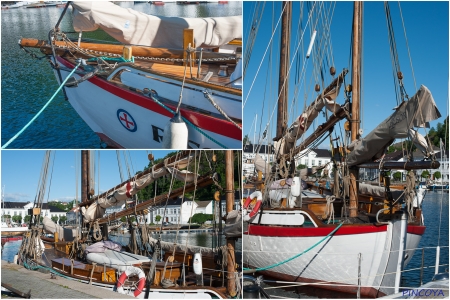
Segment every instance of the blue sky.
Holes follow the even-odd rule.
[[[45,151],[37,150],[1,150],[1,170],[2,174],[1,183],[4,190],[4,195],[5,201],[33,202],[35,197]],[[52,179],[50,193],[45,195],[45,201],[50,200],[54,200],[69,201],[75,199],[76,191],[76,181],[80,187],[80,178],[76,178],[76,170],[75,155],[80,159],[80,151],[64,150],[57,150],[55,154],[54,166]],[[100,177],[98,181],[98,172],[95,177],[96,182],[100,182],[99,188],[101,193],[115,186],[121,182],[117,158],[116,150],[100,150],[93,152],[97,160],[100,151]],[[120,151],[120,158],[125,178],[127,173],[123,153],[127,152],[127,156],[131,157],[131,162],[134,172],[141,171],[148,165],[148,154],[152,152],[156,159],[167,155],[170,151],[155,150],[151,151],[137,150],[131,151]],[[77,196],[80,197],[80,191]],[[97,187],[95,191],[97,195]]]
[[[390,9],[393,21],[395,39],[406,91],[411,98],[416,92],[413,79],[399,11],[399,3],[402,11],[416,82],[417,89],[423,84],[429,88],[443,117],[430,124],[434,126],[448,116],[449,60],[449,5],[448,1],[434,2],[401,2],[390,2]],[[396,103],[386,21],[383,2],[364,2],[363,84],[362,127],[365,136],[392,113]],[[277,97],[278,75],[278,67],[268,68],[268,64],[270,49],[263,62],[263,56],[272,34],[272,28],[279,18],[281,2],[267,2],[244,80],[244,136],[248,134],[253,142],[254,130],[253,122],[257,113],[256,138],[260,129],[260,123],[263,106],[264,111],[261,133],[267,123],[269,112],[268,107],[272,108]],[[331,24],[331,38],[334,62],[338,74],[343,68],[349,68],[351,23],[354,3],[337,1]],[[300,90],[293,118],[300,114],[306,97],[308,105],[315,96],[313,85],[316,81],[310,81],[312,72],[308,72],[306,81],[309,91]],[[244,2],[244,39],[248,43],[247,38],[255,6],[254,2]],[[299,2],[294,2],[293,15],[292,36],[297,36],[297,21],[299,17]],[[278,47],[279,27],[274,36],[273,60],[278,59]],[[291,79],[289,91],[289,101],[293,101],[294,85]],[[305,48],[309,43],[311,34],[309,26],[305,35]],[[261,68],[251,91],[250,88],[262,60]],[[342,89],[337,101],[341,105],[344,101]],[[291,54],[296,46],[291,42]],[[321,148],[329,147],[326,141]],[[346,81],[350,82],[351,78],[348,74]],[[309,69],[312,65],[312,61],[308,61]],[[322,117],[317,124],[324,123]],[[426,134],[423,129],[419,133]],[[294,66],[291,72],[296,72]],[[268,131],[275,132],[275,128]],[[275,17],[272,22],[272,13]]]

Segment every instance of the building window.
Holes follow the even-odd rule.
[[[308,159],[305,159],[305,165],[308,166],[309,164],[309,163]]]
[[[315,160],[312,160],[312,166],[316,165],[315,164]]]
[[[322,164],[322,160],[318,160],[318,165],[321,166]]]

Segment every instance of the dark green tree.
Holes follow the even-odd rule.
[[[26,215],[24,218],[24,222],[27,223],[29,223],[31,219],[31,216],[30,215]]]
[[[190,223],[194,223],[202,225],[203,224],[207,221],[211,221],[213,220],[213,216],[214,215],[210,214],[197,213],[192,216],[189,221]]]
[[[429,171],[427,170],[423,170],[421,174],[421,178],[428,178],[430,175]]]
[[[21,215],[16,215],[12,217],[13,222],[20,223],[21,223],[22,217]]]
[[[56,223],[57,223],[59,218],[57,217],[59,216],[55,216],[51,217],[51,220]]]
[[[300,169],[298,170],[303,169],[307,168],[307,166],[303,164],[299,164],[297,167],[297,169]]]
[[[67,222],[67,217],[65,216],[60,216],[60,218],[59,219],[62,224],[65,224],[66,220]]]
[[[438,171],[437,171],[433,174],[435,179],[440,179],[442,177],[440,172]]]
[[[158,223],[159,223],[162,217],[160,215],[156,215],[155,217],[155,221]]]
[[[400,172],[395,172],[393,175],[393,179],[396,181],[400,181],[402,176],[402,173]]]

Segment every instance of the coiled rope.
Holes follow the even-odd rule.
[[[279,266],[288,262],[308,252],[324,241],[326,239],[334,234],[343,224],[343,222],[342,222],[331,232],[329,234],[313,245],[300,253],[292,257],[278,263],[270,265],[265,267],[253,269],[245,268],[244,269],[243,273],[245,274],[252,273],[269,269]]]
[[[4,149],[7,147],[30,126],[33,121],[38,118],[48,105],[52,102],[54,98],[57,94],[62,88],[65,84],[68,79],[71,78],[72,74],[77,70],[81,63],[81,61],[80,61],[62,83],[50,99],[42,108],[25,126],[14,136],[4,145],[3,144],[2,149]]]

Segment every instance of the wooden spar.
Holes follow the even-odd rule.
[[[82,200],[83,202],[88,201],[90,196],[89,191],[89,176],[90,158],[89,151],[87,150],[82,150],[81,153],[81,162],[82,166],[81,181],[81,194]]]
[[[346,117],[346,109],[342,107],[341,106],[328,120],[328,121],[318,126],[318,128],[307,138],[298,146],[294,149],[292,155],[295,155],[304,150],[312,143],[317,140],[317,138],[327,131],[331,130],[334,126],[337,123],[341,120]],[[290,153],[286,154],[283,155],[286,159],[290,157]]]
[[[361,89],[360,85],[361,61],[362,31],[362,7],[363,3],[355,0],[354,5],[353,28],[352,63],[353,70],[352,75],[352,94],[351,117],[351,141],[355,140],[359,137],[360,119],[360,97]],[[358,182],[359,176],[359,168],[350,168],[349,209],[349,217],[357,217],[358,213],[358,192],[359,186]]]
[[[381,163],[377,162],[364,163],[357,166],[358,168],[375,169],[396,169],[394,170],[401,169],[407,170],[420,169],[437,169],[440,167],[440,163],[437,161],[424,161],[402,162],[397,162],[385,161],[380,164]]]
[[[284,0],[283,5],[284,9],[283,11],[281,23],[281,33],[280,56],[280,65],[278,89],[278,95],[277,126],[276,137],[273,139],[276,141],[280,139],[283,135],[286,129],[287,125],[287,110],[288,88],[288,80],[287,75],[289,66],[290,58],[290,31],[289,22],[291,18],[291,11],[292,3]]]
[[[225,150],[225,164],[226,186],[225,193],[226,191],[226,210],[227,214],[233,210],[234,206],[234,175],[233,154],[233,150]],[[235,297],[237,293],[236,292],[235,273],[236,275],[235,264],[235,238],[227,237],[226,241],[227,245],[227,262],[228,260],[227,269],[227,289],[228,293],[231,297]]]
[[[166,159],[166,160],[155,165],[153,168],[156,171],[162,167],[164,167],[166,163],[170,164],[176,161],[176,160],[180,160],[186,157],[192,153],[193,153],[192,150],[186,150],[182,151],[177,155],[172,156]],[[83,202],[78,205],[80,207],[89,205],[93,203],[98,199],[104,197],[115,190],[116,190],[121,187],[125,184],[131,181],[131,180],[135,178],[133,177],[122,183],[121,183],[107,191],[93,198],[92,200]],[[148,168],[148,169],[140,173],[136,176],[136,180],[147,174],[151,172],[152,172],[152,168]]]
[[[315,130],[313,134],[306,139],[297,147],[293,151],[293,155],[297,154],[305,149],[320,136],[325,132],[331,129],[338,122],[343,119],[346,115],[346,108],[341,107],[330,117],[328,121],[322,124]],[[345,68],[339,75],[339,76],[332,81],[329,86],[324,89],[323,91],[316,99],[313,103],[315,103],[318,99],[323,98],[323,96],[337,86],[341,82],[343,82],[345,75],[349,72]],[[291,153],[283,155],[286,159],[290,157]]]
[[[119,219],[124,216],[129,215],[133,213],[142,211],[153,205],[158,205],[169,199],[177,197],[184,193],[193,191],[197,188],[200,188],[211,185],[214,182],[211,176],[205,176],[198,179],[196,183],[190,183],[183,187],[178,188],[172,191],[173,192],[169,195],[166,193],[138,204],[134,207],[129,208],[121,211],[117,213],[111,214],[107,217],[97,219],[98,224],[102,224],[107,223],[114,220]]]
[[[143,57],[152,57],[176,59],[182,59],[184,54],[184,50],[161,48],[155,48],[143,46],[131,46],[133,55]],[[122,55],[123,53],[123,49],[125,45],[101,44],[95,43],[89,43],[81,42],[79,48],[102,52],[104,52]],[[19,39],[19,45],[24,47],[39,48],[46,54],[52,54],[51,46],[47,41],[43,40],[25,38]],[[56,46],[56,50],[58,54],[63,54],[68,49],[76,49],[63,41],[54,41],[54,45]],[[230,57],[230,55],[210,52],[203,52],[202,56],[204,59],[221,58],[229,57],[231,60],[235,60],[235,57]]]

